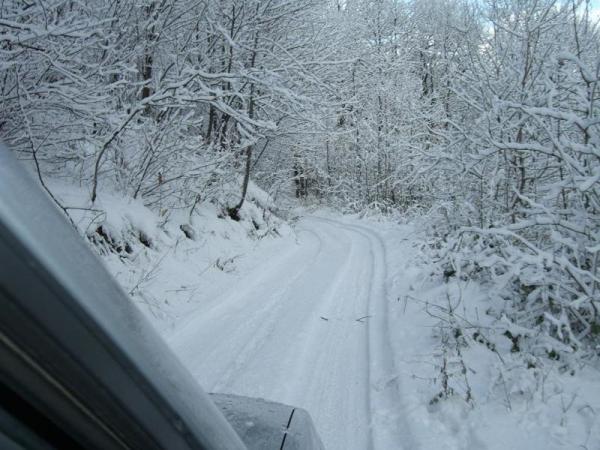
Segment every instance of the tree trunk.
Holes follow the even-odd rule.
[[[234,220],[239,221],[240,219],[239,212],[244,204],[247,192],[249,181],[251,169],[252,151],[252,146],[248,146],[246,150],[246,163],[243,182],[242,187],[242,191],[241,198],[238,204],[234,208],[230,208],[228,212],[230,217]]]

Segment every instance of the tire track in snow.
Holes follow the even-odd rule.
[[[371,384],[371,411],[374,416],[374,447],[379,449],[398,448],[409,450],[420,448],[411,432],[409,423],[405,418],[406,410],[403,406],[402,397],[402,388],[394,360],[389,331],[387,262],[386,247],[381,237],[372,230],[362,225],[343,223],[319,216],[319,220],[335,224],[346,229],[354,231],[369,240],[374,266],[379,266],[380,270],[374,270],[375,275],[372,280],[371,294],[369,300],[369,309],[371,317],[369,321],[369,349]]]
[[[367,350],[367,337],[364,324],[355,321],[366,314],[366,293],[364,288],[365,280],[369,280],[371,266],[363,264],[357,259],[361,256],[355,239],[346,235],[350,248],[342,267],[337,273],[321,296],[309,336],[309,340],[304,343],[304,354],[298,359],[304,366],[304,373],[309,367],[310,376],[297,377],[294,385],[290,387],[285,401],[302,406],[310,411],[327,448],[352,449],[372,449],[369,421],[368,378]],[[327,227],[328,240],[340,240],[339,227]],[[324,322],[321,317],[329,319]]]
[[[244,371],[247,365],[254,359],[255,359],[266,342],[273,337],[276,328],[276,324],[281,314],[281,309],[285,306],[284,301],[295,282],[303,276],[311,268],[321,253],[323,247],[321,238],[314,232],[307,230],[307,232],[317,239],[318,245],[317,250],[311,259],[305,265],[302,270],[297,273],[289,284],[284,285],[278,292],[270,297],[270,301],[266,303],[253,315],[254,323],[254,329],[258,331],[247,338],[247,342],[238,350],[238,355],[232,364],[228,365],[220,376],[218,380],[210,389],[211,392],[229,392],[235,377]]]
[[[171,335],[169,341],[180,357],[207,391],[218,391],[234,374],[236,366],[240,368],[244,366],[244,358],[249,357],[248,352],[252,347],[256,347],[256,340],[261,338],[260,331],[266,329],[265,324],[276,320],[276,311],[273,307],[289,286],[279,284],[274,295],[264,295],[267,301],[256,302],[257,295],[273,284],[271,278],[285,279],[290,261],[306,261],[305,269],[309,269],[312,263],[317,260],[323,249],[323,244],[317,233],[308,232],[316,246],[314,250],[310,245],[300,246],[292,252],[287,252],[267,265],[259,268],[237,282],[235,287],[205,307],[200,306],[191,318],[187,319],[183,327]],[[218,336],[215,336],[213,325],[219,323]],[[223,355],[228,357],[227,364],[223,365]],[[241,319],[244,321],[242,327],[236,322]],[[237,335],[238,339],[230,339]]]
[[[173,342],[184,341],[186,334],[194,333],[197,326],[196,322],[209,313],[217,314],[221,311],[230,307],[231,303],[235,302],[239,299],[239,295],[234,289],[224,291],[223,295],[217,297],[198,308],[198,310],[192,313],[187,317],[181,320],[177,329],[167,336],[168,341]],[[286,251],[267,263],[260,266],[236,282],[236,285],[241,285],[247,290],[257,289],[265,280],[273,275],[273,271],[280,267],[284,266],[287,261],[295,257],[305,249],[301,246],[296,246],[290,251]],[[316,238],[317,248],[313,260],[321,253],[323,244],[317,234],[309,231],[309,234]]]
[[[305,218],[299,224],[300,247],[242,278],[237,286],[195,313],[182,330],[176,333],[171,343],[184,362],[203,385],[218,391],[262,397],[303,407],[309,410],[327,448],[333,450],[397,449],[404,443],[413,448],[407,426],[396,416],[399,410],[395,402],[400,395],[399,386],[393,376],[393,361],[390,369],[391,353],[385,346],[387,323],[384,319],[387,299],[384,248],[377,236],[357,226],[325,218]],[[373,316],[360,322],[355,320],[368,314]],[[386,334],[378,339],[377,333]]]

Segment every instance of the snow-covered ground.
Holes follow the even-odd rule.
[[[205,389],[253,396],[303,407],[309,411],[327,449],[544,449],[599,448],[600,430],[596,415],[600,407],[599,371],[586,365],[565,373],[559,360],[528,363],[518,354],[511,353],[511,343],[492,320],[483,320],[489,299],[484,288],[474,282],[444,281],[433,274],[419,247],[420,235],[417,227],[336,215],[325,211],[303,212],[292,228],[275,218],[264,216],[257,205],[266,202],[258,195],[249,206],[241,223],[220,217],[218,207],[205,203],[191,219],[175,212],[165,220],[138,203],[104,195],[106,211],[90,230],[101,224],[115,240],[111,247],[142,238],[128,253],[109,251],[103,256],[107,265]],[[455,326],[454,319],[468,336],[458,349],[442,349],[440,334]],[[445,360],[452,394],[440,399],[444,384],[441,368]],[[450,299],[458,318],[448,318],[443,309]],[[64,191],[60,198],[77,205],[77,195]],[[470,321],[487,324],[484,331],[464,325]],[[179,226],[189,224],[193,239],[187,238]]]
[[[405,439],[406,426],[402,418],[396,385],[393,381],[386,317],[385,266],[383,246],[376,234],[367,229],[338,220],[307,216],[297,224],[297,243],[263,255],[252,270],[240,276],[222,293],[199,306],[167,339],[204,387],[210,391],[256,396],[303,407],[310,412],[327,449],[368,449],[375,442],[378,448],[394,448],[394,444]]]

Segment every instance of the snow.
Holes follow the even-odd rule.
[[[540,359],[527,363],[521,354],[511,352],[511,341],[502,334],[507,327],[515,334],[527,331],[488,317],[485,310],[491,306],[490,290],[472,280],[453,280],[445,284],[431,272],[431,267],[423,264],[427,259],[421,252],[419,234],[416,229],[389,226],[381,235],[388,247],[396,249],[387,262],[392,269],[390,277],[390,290],[397,295],[397,301],[391,302],[390,318],[393,348],[399,378],[403,380],[404,404],[407,420],[418,444],[415,448],[457,449],[554,449],[593,448],[600,439],[600,428],[596,414],[600,407],[600,387],[598,383],[598,368],[583,364],[576,370],[563,372],[563,362]],[[428,313],[443,316],[435,306],[447,307],[448,297],[457,307],[458,322],[463,322],[463,332],[471,334],[480,330],[497,350],[491,352],[483,338],[470,339],[462,353],[473,398],[472,405],[465,402],[460,370],[454,373],[455,394],[441,401],[433,400],[440,390],[440,357],[439,340],[436,335],[440,321]],[[468,328],[467,324],[480,324],[481,328]]]
[[[273,206],[271,199],[253,185],[239,223],[223,217],[217,204],[201,203],[191,219],[184,211],[161,217],[138,202],[104,192],[95,208],[103,210],[92,226],[83,227],[89,234],[100,224],[117,240],[132,242],[132,254],[104,253],[104,261],[205,391],[251,396],[301,407],[309,412],[327,449],[334,449],[551,449],[592,448],[600,439],[596,413],[600,408],[600,388],[597,368],[583,365],[571,373],[561,370],[562,362],[538,359],[529,365],[520,354],[511,352],[511,341],[503,334],[507,329],[515,335],[525,331],[485,314],[491,301],[486,287],[471,280],[444,280],[436,274],[422,247],[423,233],[414,225],[403,225],[387,220],[341,216],[326,210],[298,210],[294,228],[263,212]],[[462,326],[469,340],[459,354],[447,353],[453,394],[440,399],[441,386],[440,367],[444,352],[440,345],[440,317]],[[85,205],[87,193],[52,185],[66,205]],[[90,211],[72,210],[79,226],[90,220]],[[449,300],[458,305],[454,319],[443,314]],[[142,230],[151,242],[150,248],[134,240]],[[188,224],[196,240],[188,239],[179,227]],[[468,322],[482,326],[482,336],[474,338],[477,328],[468,328]],[[466,381],[462,378],[460,366],[466,368]],[[466,401],[466,392],[471,391],[472,400]]]
[[[268,262],[237,281],[236,287],[203,306],[185,324],[169,337],[169,342],[205,388],[211,391],[261,397],[302,407],[309,411],[327,448],[367,448],[370,438],[369,424],[368,353],[368,323],[356,320],[369,314],[368,305],[370,269],[363,264],[368,243],[314,218],[298,224],[298,243],[285,251],[260,259]]]

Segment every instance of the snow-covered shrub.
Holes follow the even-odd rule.
[[[600,348],[600,170],[599,36],[597,29],[573,9],[544,2],[530,3],[491,6],[488,11],[493,28],[477,60],[456,81],[456,95],[466,103],[460,114],[462,121],[452,121],[440,150],[455,164],[455,179],[444,184],[453,194],[453,201],[434,207],[428,223],[438,274],[448,279],[475,280],[486,284],[495,298],[494,315],[528,331],[519,334],[519,349],[556,359],[571,353],[597,355]]]

